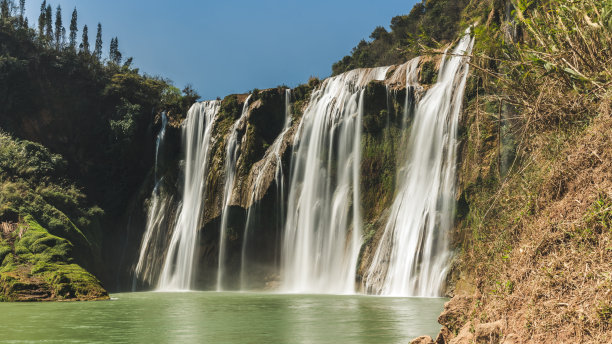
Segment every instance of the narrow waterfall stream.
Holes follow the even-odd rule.
[[[402,296],[440,296],[445,282],[450,255],[449,238],[455,201],[454,196],[455,191],[457,134],[459,116],[468,70],[467,57],[462,56],[470,53],[474,41],[467,33],[457,45],[450,56],[445,55],[442,60],[437,83],[432,86],[417,103],[414,112],[414,118],[408,142],[408,157],[398,177],[399,186],[385,230],[365,279],[365,288],[367,292],[376,294]],[[407,82],[409,87],[413,73],[407,73]]]
[[[241,115],[231,128],[228,140],[227,140],[225,156],[225,176],[223,196],[223,206],[222,211],[219,244],[218,270],[217,275],[217,291],[222,291],[225,271],[226,254],[229,207],[234,188],[234,181],[236,173],[236,165],[239,154],[240,144],[238,141],[238,128],[244,126],[248,115],[249,101],[251,97],[249,94],[244,104]]]
[[[389,67],[378,68],[354,70],[326,80],[320,88],[314,92],[304,113],[295,142],[291,165],[291,176],[281,260],[281,277],[282,289],[289,292],[330,293],[354,293],[355,268],[361,241],[361,225],[359,183],[361,132],[361,119],[363,111],[363,90],[371,80],[383,80]]]
[[[247,254],[250,230],[253,225],[255,214],[254,213],[260,210],[259,205],[255,200],[256,195],[260,195],[264,192],[262,183],[263,181],[264,172],[273,167],[274,169],[274,180],[277,192],[277,198],[278,212],[277,216],[280,220],[278,225],[281,226],[284,222],[284,204],[285,200],[284,193],[284,175],[282,166],[281,147],[290,128],[291,122],[291,89],[285,89],[284,123],[282,131],[268,149],[263,159],[264,163],[259,170],[250,194],[250,203],[251,205],[247,211],[246,221],[244,231],[241,253],[240,286],[240,290],[246,290],[248,286],[247,275],[248,265]]]
[[[194,104],[190,110],[183,128],[183,136],[185,152],[185,159],[183,189],[183,195],[179,215],[171,237],[157,286],[158,290],[186,290],[191,289],[198,230],[201,225],[201,212],[205,197],[204,191],[208,166],[208,157],[213,125],[219,110],[220,101],[208,101]]]
[[[162,112],[162,122],[161,127],[156,139],[154,175],[155,184],[151,198],[147,216],[147,224],[143,238],[141,242],[138,259],[134,275],[133,290],[139,280],[149,285],[153,283],[155,268],[154,259],[163,255],[162,238],[164,229],[163,227],[167,219],[168,213],[167,209],[171,196],[160,192],[160,186],[162,179],[158,177],[158,172],[160,161],[160,151],[163,147],[168,121],[166,114]]]

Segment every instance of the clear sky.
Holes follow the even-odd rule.
[[[366,39],[378,24],[387,28],[393,16],[408,13],[417,0],[385,0],[381,1],[351,0],[250,0],[221,0],[215,1],[197,0],[50,0],[52,7],[62,5],[64,26],[68,29],[72,9],[77,6],[79,31],[85,23],[89,28],[90,46],[94,43],[97,23],[101,21],[103,29],[104,55],[108,55],[110,37],[119,37],[119,47],[124,57],[134,57],[134,65],[147,74],[170,78],[179,89],[190,82],[204,100],[244,92],[256,88],[262,89],[284,84],[291,87],[307,81],[310,76],[325,77],[330,76],[332,63],[347,55],[361,39]],[[41,0],[26,0],[27,13],[31,26],[36,26]]]

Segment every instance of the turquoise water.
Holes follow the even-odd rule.
[[[196,292],[172,293],[144,292],[113,294],[111,301],[38,303],[0,303],[0,341],[10,343],[42,342],[47,343],[406,343],[411,339],[420,335],[436,335],[440,327],[436,321],[446,299],[438,298],[390,298],[363,296],[314,295]]]

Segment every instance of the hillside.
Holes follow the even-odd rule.
[[[131,58],[121,65],[119,60],[103,60],[92,51],[66,44],[58,44],[52,36],[35,32],[7,1],[2,1],[2,16],[0,20],[0,125],[2,132],[2,154],[0,174],[0,222],[4,228],[2,257],[3,299],[22,299],[14,294],[18,288],[45,288],[45,299],[98,298],[106,294],[95,277],[86,272],[83,268],[105,279],[114,274],[103,261],[107,245],[117,234],[121,235],[125,210],[151,167],[153,144],[151,129],[162,111],[167,111],[172,118],[184,116],[187,108],[199,96],[187,87],[184,94],[162,78],[144,76],[131,66]],[[20,287],[12,280],[30,279]]]

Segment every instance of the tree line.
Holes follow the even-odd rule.
[[[78,19],[78,14],[76,6],[73,11],[67,33],[62,20],[62,9],[60,5],[56,6],[54,14],[52,5],[45,0],[41,3],[37,26],[30,28],[25,12],[25,0],[19,0],[19,4],[15,4],[13,0],[0,0],[0,20],[5,24],[11,25],[17,29],[31,29],[36,30],[37,38],[38,42],[47,47],[62,51],[68,50],[76,53],[88,55],[95,57],[98,61],[102,61],[103,48],[102,31],[102,24],[98,22],[96,36],[92,51],[89,39],[89,29],[87,25],[84,25],[81,31],[81,37],[80,42],[77,41],[79,32]],[[122,54],[119,49],[118,36],[111,39],[108,54],[108,62],[120,65],[122,60]],[[130,58],[127,62],[131,62]]]

